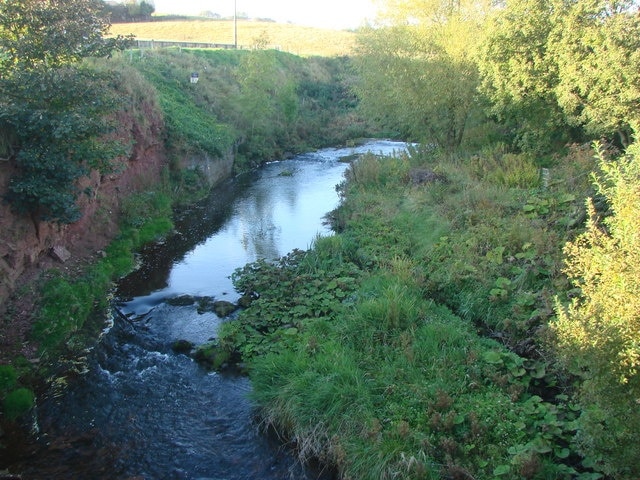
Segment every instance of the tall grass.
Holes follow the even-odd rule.
[[[236,170],[242,170],[289,153],[346,142],[349,138],[366,136],[367,124],[358,117],[346,81],[349,66],[347,59],[302,58],[276,51],[247,51],[163,49],[151,51],[133,51],[120,55],[117,61],[139,70],[155,90],[167,124],[166,145],[179,157],[193,153],[204,153],[215,158],[230,154],[234,154]],[[190,83],[191,72],[199,72],[198,84]]]
[[[250,284],[266,296],[239,315],[244,335],[221,333],[229,348],[243,348],[243,341],[270,344],[267,355],[246,355],[254,388],[253,396],[266,422],[290,436],[300,448],[302,458],[317,457],[336,466],[343,478],[375,479],[498,478],[598,478],[581,459],[575,441],[576,409],[574,400],[557,389],[561,377],[542,335],[552,313],[552,296],[566,285],[560,272],[562,242],[580,210],[579,202],[569,200],[567,187],[586,187],[575,180],[541,189],[529,158],[514,159],[503,176],[498,172],[510,158],[497,153],[480,169],[480,159],[431,157],[417,149],[411,157],[386,161],[369,155],[351,166],[339,190],[344,202],[332,216],[341,232],[329,239],[318,239],[309,253],[298,252],[299,263],[287,261],[284,269],[250,268],[237,275],[240,286]],[[295,331],[284,341],[261,323],[265,317],[289,319],[300,294],[310,299],[310,305],[321,301],[331,278],[336,286],[345,265],[350,267],[349,289],[319,318],[312,315],[313,306],[294,319]],[[415,168],[436,171],[433,182],[413,183],[410,171]],[[284,279],[301,278],[301,267],[314,272],[313,282],[319,290]],[[560,163],[552,172],[559,179],[566,167]]]

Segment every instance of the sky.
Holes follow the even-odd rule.
[[[327,28],[346,29],[359,27],[368,19],[373,19],[375,11],[372,0],[153,0],[156,14],[173,14],[196,15],[204,11],[210,11],[219,14],[224,17],[233,16],[235,2],[238,14],[245,13],[251,18],[268,18],[281,22],[288,22],[303,25]]]

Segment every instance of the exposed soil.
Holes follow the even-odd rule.
[[[41,254],[36,263],[28,267],[18,278],[15,283],[15,290],[0,306],[0,364],[11,363],[12,359],[21,356],[36,362],[38,345],[28,339],[34,320],[34,315],[37,299],[36,294],[38,282],[41,278],[46,277],[47,272],[56,269],[70,275],[82,273],[88,265],[97,259],[101,251],[118,232],[117,225],[109,223],[109,228],[94,233],[93,229],[88,229],[86,235],[82,235],[82,240],[65,246],[71,254],[71,258],[63,263],[55,259],[47,253]]]
[[[9,362],[19,356],[23,356],[31,361],[37,361],[37,346],[29,339],[36,303],[37,282],[49,271],[54,268],[72,275],[81,272],[101,255],[102,251],[118,232],[118,224],[122,199],[131,193],[141,190],[160,181],[160,172],[167,162],[162,140],[164,129],[162,115],[151,105],[147,105],[145,126],[141,128],[129,115],[121,114],[118,119],[119,129],[118,135],[124,143],[134,145],[128,155],[114,160],[118,165],[117,174],[103,175],[95,172],[81,181],[81,188],[91,193],[80,198],[78,203],[83,213],[82,218],[74,224],[62,226],[43,222],[37,225],[27,218],[14,215],[7,204],[0,204],[0,364]],[[0,162],[0,194],[4,191],[11,175],[15,170],[10,161]],[[65,248],[71,256],[63,262],[50,255],[54,246]]]

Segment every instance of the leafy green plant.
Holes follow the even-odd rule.
[[[635,143],[621,159],[607,160],[596,144],[602,172],[594,177],[599,193],[607,199],[611,212],[604,220],[600,220],[591,200],[587,205],[589,217],[586,231],[564,248],[567,258],[566,273],[580,292],[565,306],[556,302],[557,321],[552,324],[561,357],[573,372],[581,377],[580,396],[585,409],[581,420],[581,445],[584,451],[604,473],[621,478],[634,478],[640,474],[640,465],[636,453],[640,447],[635,433],[640,427],[640,417],[634,404],[640,396],[640,381],[638,375],[640,356],[638,348],[640,337],[639,309],[640,285],[639,257],[640,245],[637,220],[640,209],[639,179],[640,149]]]
[[[356,286],[357,268],[340,257],[331,255],[337,242],[320,238],[315,243],[322,246],[317,251],[307,252],[295,250],[275,264],[260,260],[237,270],[232,276],[236,288],[245,294],[257,297],[248,308],[242,311],[236,321],[224,323],[220,333],[220,346],[231,351],[238,350],[246,360],[258,355],[281,349],[283,345],[294,345],[311,322],[330,320],[338,314]]]
[[[35,404],[35,397],[33,392],[26,388],[19,388],[8,393],[3,401],[3,409],[5,414],[9,420],[15,420],[22,415],[28,412]]]
[[[67,67],[51,71],[21,72],[0,81],[0,90],[6,94],[0,108],[3,114],[3,120],[15,133],[17,140],[15,160],[17,172],[10,180],[6,197],[15,212],[30,215],[35,221],[48,220],[69,223],[76,221],[80,214],[76,201],[82,193],[77,186],[77,180],[94,168],[103,173],[110,171],[111,161],[123,150],[118,143],[101,138],[111,130],[106,115],[114,110],[113,89],[109,87],[110,75],[89,69]]]
[[[16,384],[17,378],[17,373],[14,367],[10,365],[0,365],[0,392],[6,392]]]
[[[0,71],[4,77],[16,71],[42,68],[54,68],[77,62],[86,57],[105,57],[111,55],[113,51],[127,47],[129,37],[118,36],[106,38],[110,25],[104,3],[94,0],[72,0],[62,3],[48,4],[31,0],[8,0],[3,3],[3,7],[0,17]]]
[[[282,265],[254,265],[238,276],[238,285],[268,292],[269,299],[255,301],[256,310],[235,326],[229,324],[228,348],[249,341],[248,362],[257,400],[267,420],[288,433],[314,455],[327,455],[348,477],[379,478],[392,473],[400,478],[437,478],[470,475],[482,478],[600,478],[593,470],[593,455],[583,459],[578,443],[582,407],[574,397],[560,393],[567,380],[543,342],[547,321],[552,317],[554,293],[567,286],[560,273],[561,255],[557,239],[566,238],[568,221],[580,212],[576,205],[578,178],[565,183],[558,168],[548,190],[504,186],[469,170],[469,162],[422,156],[428,153],[415,150],[411,157],[388,162],[370,156],[351,166],[339,188],[343,201],[333,218],[339,220],[340,234],[320,241],[298,263],[314,269],[314,284],[325,286],[320,276],[332,277],[336,264],[331,259],[359,265],[354,288],[342,303],[326,304],[333,312],[313,318],[314,302],[321,306],[322,293],[306,288],[313,302],[298,306],[288,302],[296,295],[291,280],[301,276]],[[420,168],[421,162],[447,174],[450,184],[417,186],[407,181],[408,166]],[[353,392],[341,384],[326,387],[336,401],[314,398],[337,373],[336,360],[346,367],[339,373],[353,383]],[[523,210],[523,204],[532,204],[544,198],[549,211],[534,215]],[[272,328],[264,319],[287,322],[275,333],[254,333]],[[499,340],[503,345],[476,336],[475,327]],[[362,411],[349,410],[339,401],[349,397]],[[280,282],[288,295],[277,294]],[[295,312],[305,316],[291,321]],[[306,410],[309,404],[320,410]]]

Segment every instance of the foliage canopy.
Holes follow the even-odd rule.
[[[36,224],[41,220],[53,220],[68,224],[80,218],[76,200],[78,193],[77,180],[93,168],[104,171],[108,168],[107,162],[117,151],[114,144],[99,139],[107,132],[104,118],[113,107],[107,92],[112,92],[107,75],[75,66],[86,57],[107,56],[128,43],[124,37],[104,38],[110,25],[104,14],[104,3],[98,0],[26,0],[4,0],[0,9],[0,127],[16,143],[7,150],[17,152],[13,158],[17,172],[11,179],[6,198],[16,212],[30,215]]]
[[[474,1],[475,11],[469,2],[404,2],[394,2],[385,27],[365,29],[359,37],[358,68],[361,77],[358,91],[365,111],[388,127],[411,139],[435,144],[449,151],[455,150],[462,142],[467,123],[473,111],[477,108],[476,97],[479,75],[473,57],[485,11]]]
[[[99,0],[3,0],[0,10],[0,75],[4,76],[13,71],[37,69],[41,67],[54,68],[76,62],[87,57],[102,57],[110,55],[113,50],[124,47],[127,42],[126,37],[105,38],[111,24],[105,14],[105,3]]]

